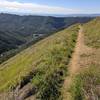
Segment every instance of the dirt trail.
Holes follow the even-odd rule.
[[[84,42],[85,37],[83,31],[83,27],[81,26],[79,26],[80,28],[78,35],[77,42],[76,40],[76,45],[74,51],[74,53],[72,55],[72,59],[70,61],[68,70],[69,72],[69,76],[67,77],[66,78],[64,82],[62,90],[62,94],[63,100],[71,100],[71,95],[69,91],[69,89],[72,83],[74,76],[79,73],[82,69],[87,68],[90,64],[91,63],[95,63],[99,64],[96,62],[99,62],[100,56],[100,49],[96,50],[98,49],[92,48],[87,46]],[[36,100],[34,96],[27,99],[28,100]],[[96,61],[95,59],[96,57]]]
[[[83,50],[85,45],[84,44],[83,34],[82,33],[83,29],[80,25],[80,30],[79,31],[77,40],[74,53],[72,54],[72,58],[69,65],[70,66],[68,70],[69,70],[69,74],[70,74],[65,80],[64,84],[63,88],[64,87],[62,95],[63,95],[63,100],[71,100],[69,99],[70,95],[68,91],[68,87],[70,87],[71,82],[73,75],[77,73],[80,68],[79,59],[80,61],[80,56]],[[26,99],[29,100],[33,100],[33,97],[28,98],[30,99]],[[88,49],[86,46],[85,49]]]
[[[77,40],[74,52],[72,55],[72,58],[69,64],[69,70],[68,68],[69,72],[69,76],[66,78],[64,83],[62,95],[63,95],[63,100],[70,100],[71,97],[69,92],[68,91],[68,90],[70,86],[72,78],[73,80],[73,76],[74,76],[79,72],[80,68],[80,55],[85,51],[83,50],[89,49],[91,49],[84,45],[84,43],[83,30],[82,26],[80,26],[80,30],[79,31]]]
[[[72,55],[72,59],[70,61],[68,70],[69,74],[68,78],[67,76],[64,82],[62,90],[62,94],[63,100],[71,100],[71,95],[69,91],[69,89],[72,83],[72,81],[75,75],[79,73],[82,69],[83,67],[83,70],[85,66],[85,68],[89,66],[87,65],[90,65],[90,63],[93,63],[100,64],[100,60],[99,62],[100,56],[100,49],[97,50],[97,49],[89,47],[86,45],[85,46],[84,39],[83,28],[84,27],[80,26],[80,31],[79,29],[78,37],[76,43],[75,50],[74,48],[74,53]],[[35,96],[34,95],[24,100],[36,100]],[[27,93],[27,90],[28,89],[24,88],[26,91]]]

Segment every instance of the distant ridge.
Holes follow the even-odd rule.
[[[14,13],[8,12],[5,13],[1,12],[0,14],[9,14],[23,16],[46,16],[59,17],[96,17],[100,16],[99,12],[98,14],[40,14],[42,13],[38,14],[33,13],[35,14],[32,14],[28,13],[30,14],[26,13],[20,13],[12,12]]]
[[[46,16],[28,15],[24,15],[10,14],[1,13],[0,16],[0,63],[1,63],[9,58],[13,56],[24,49],[43,38],[48,37],[46,36],[50,35],[55,32],[63,29],[66,28],[71,25],[78,23],[84,23],[89,21],[94,18],[88,17],[58,17]]]
[[[54,14],[56,15],[52,15],[50,16],[61,17],[96,17],[100,16],[100,14],[72,14],[62,15],[58,15]]]
[[[74,17],[63,17],[57,18],[59,17],[43,16],[26,15],[20,16],[22,15],[9,14],[1,13],[0,16],[0,45],[1,43],[0,48],[0,54],[6,51],[10,51],[9,50],[18,48],[18,46],[24,43],[26,43],[30,41],[31,40],[33,40],[33,34],[42,34],[44,35],[51,34],[51,33],[56,31],[67,27],[73,24],[78,23],[83,23],[88,21],[92,19],[90,17],[86,18],[85,17],[81,18],[77,17],[73,18]]]

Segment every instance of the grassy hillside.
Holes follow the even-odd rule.
[[[86,17],[58,17],[42,16],[22,16],[9,14],[5,14],[1,13],[0,16],[0,64],[8,59],[12,57],[21,51],[28,47],[32,44],[35,43],[41,39],[44,38],[49,35],[64,28],[66,28],[71,25],[77,23],[84,23],[94,18]]]
[[[69,63],[70,59],[71,61],[72,53],[73,53],[79,29],[78,26],[80,25],[74,25],[68,28],[58,32],[53,35],[46,38],[35,44],[23,51],[18,54],[7,61],[3,62],[5,63],[0,64],[0,94],[4,93],[2,92],[14,91],[19,87],[18,93],[19,97],[24,95],[24,99],[30,96],[31,95],[35,95],[36,99],[43,100],[61,100],[63,99],[62,92],[63,94],[62,89],[67,89],[65,88],[63,87],[64,79],[70,77],[71,77],[71,86],[68,90],[67,92],[71,93],[71,99],[69,100],[99,100],[100,98],[100,40],[100,31],[99,26],[100,18],[97,18],[85,24],[84,23],[82,27],[80,30],[81,35],[78,36],[79,40],[81,40],[76,42],[79,42],[78,47],[76,54],[79,55],[79,59],[75,58],[74,61],[79,60],[76,65],[78,65],[78,70],[75,65],[76,70],[77,69],[74,74],[71,74],[68,67],[71,67]],[[29,85],[31,84],[33,90],[28,90],[25,88],[30,89]],[[28,91],[27,93],[25,89]]]
[[[92,100],[94,98],[98,100],[100,99],[100,65],[98,66],[93,65],[89,66],[89,68],[83,71],[75,77],[74,82],[73,80],[73,85],[71,89],[73,100]]]
[[[82,54],[80,59],[83,64],[81,62],[81,68],[83,65],[83,70],[74,78],[72,88],[70,89],[72,94],[73,100],[100,100],[100,18],[97,18],[92,21],[88,23],[83,25],[84,35],[84,40],[86,48],[89,48],[86,51],[86,53]]]
[[[99,48],[100,46],[100,17],[97,18],[92,21],[91,21],[88,23],[84,25],[84,29],[85,39],[85,43],[89,46],[96,47],[94,48]]]
[[[67,29],[65,29],[41,41],[30,47],[22,52],[18,54],[14,57],[12,58],[0,65],[0,92],[11,90],[19,84],[24,83],[21,85],[24,85],[28,83],[29,82],[34,85],[33,86],[37,87],[37,97],[42,99],[45,100],[56,100],[60,95],[60,88],[63,81],[63,79],[67,73],[67,66],[71,57],[76,41],[78,30],[78,25],[73,25],[75,26],[70,27]],[[31,72],[31,78],[30,80],[29,76]],[[27,81],[25,84],[25,80]],[[28,77],[29,79],[26,78]]]

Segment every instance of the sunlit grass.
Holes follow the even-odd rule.
[[[87,99],[91,100],[89,99],[92,98],[98,99],[96,98],[100,99],[99,92],[100,78],[100,66],[91,65],[89,68],[83,71],[74,78],[73,84],[70,90],[71,90],[72,95],[73,99],[74,100],[89,100]]]
[[[35,84],[39,84],[43,77],[46,82],[46,78],[50,73],[50,75],[61,68],[62,68],[63,65],[65,67],[68,62],[75,44],[75,40],[77,37],[78,30],[77,25],[75,26],[69,27],[69,28],[62,31],[58,32],[51,36],[41,41],[30,47],[22,52],[18,54],[14,57],[12,58],[0,65],[0,92],[5,91],[11,90],[14,87],[20,83],[23,78],[24,77],[28,75],[30,71],[31,72],[35,67],[38,71],[38,68],[41,72],[41,73],[39,72],[40,75],[37,74],[36,77],[33,78],[32,83]],[[43,75],[40,74],[42,73]]]
[[[100,48],[100,17],[97,18],[92,21],[91,21],[88,23],[84,25],[84,32],[85,36],[86,40],[85,38],[85,42],[88,46],[97,47],[95,48]]]

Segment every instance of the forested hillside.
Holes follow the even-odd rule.
[[[0,48],[0,54],[1,54],[12,49],[17,49],[19,46],[20,45],[24,44],[31,41],[31,40],[34,41],[33,34],[39,34],[44,36],[46,33],[46,35],[56,31],[63,28],[68,27],[68,26],[74,24],[74,23],[83,22],[81,23],[86,22],[92,19],[93,18],[87,18],[89,17],[83,18],[85,17],[81,18],[83,17],[80,18],[76,17],[59,18],[53,17],[46,16],[48,17],[42,16],[23,16],[7,14],[0,14],[0,45],[1,43]],[[37,36],[38,39],[39,37],[39,35],[35,35]]]

